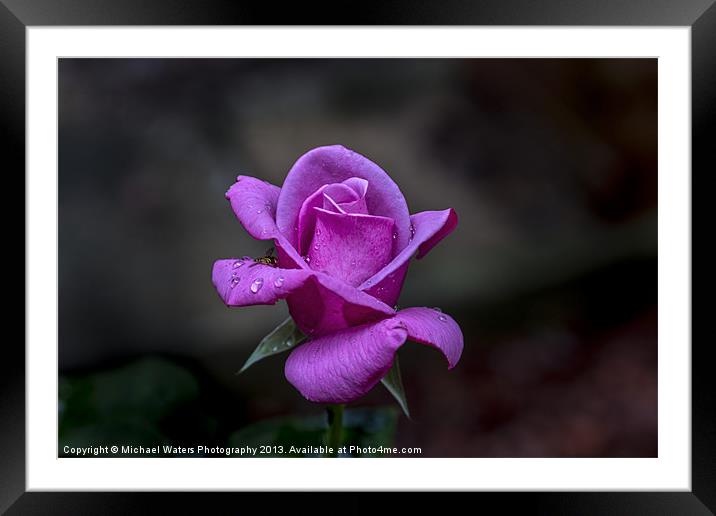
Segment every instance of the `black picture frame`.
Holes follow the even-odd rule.
[[[6,180],[25,178],[25,29],[33,26],[56,25],[406,25],[632,25],[690,26],[692,30],[692,190],[694,177],[706,177],[716,169],[711,133],[716,129],[716,0],[509,0],[431,2],[412,0],[379,2],[345,10],[317,3],[280,6],[225,0],[212,1],[170,0],[0,0],[0,107],[2,114],[3,169]],[[518,509],[548,514],[716,514],[716,389],[707,356],[708,343],[692,339],[692,488],[691,492],[487,493],[473,495],[499,505],[502,510]],[[2,381],[0,400],[0,510],[12,514],[129,514],[149,512],[158,501],[167,513],[175,502],[182,512],[206,512],[208,494],[180,494],[167,501],[167,495],[144,493],[95,493],[25,492],[25,351],[20,339],[5,338]],[[340,502],[344,512],[367,512],[374,507],[373,495],[352,494]],[[263,495],[228,494],[218,496],[232,504],[240,495],[242,507],[265,502]],[[282,499],[272,494],[272,504]],[[330,495],[321,502],[331,504]],[[13,263],[20,262],[17,252]]]

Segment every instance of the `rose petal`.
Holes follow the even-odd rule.
[[[459,360],[463,349],[463,337],[460,328],[452,318],[433,309],[416,307],[403,310],[391,318],[375,323],[370,323],[352,327],[312,339],[295,349],[289,356],[285,364],[286,379],[308,400],[323,403],[348,403],[366,394],[382,379],[392,366],[396,351],[408,340],[428,345],[440,350],[448,360],[449,368],[453,368]]]
[[[386,274],[381,276],[383,269],[375,275],[362,283],[358,288],[363,290],[368,294],[391,306],[395,306],[400,295],[410,263],[409,257],[406,261],[396,269]],[[374,285],[372,281],[378,281]],[[381,279],[375,280],[376,277]]]
[[[417,259],[421,258],[444,238],[452,232],[457,225],[457,215],[453,209],[449,209],[441,211],[429,211],[421,212],[411,216],[411,221],[414,234],[412,239],[406,247],[387,265],[374,275],[363,282],[358,288],[376,297],[389,305],[394,305],[398,298],[401,290],[410,259],[417,252]]]
[[[328,192],[324,192],[323,195],[324,200],[323,205],[323,209],[339,213],[368,214],[365,198],[360,198],[353,201],[338,202]]]
[[[306,334],[318,336],[344,329],[348,327],[363,324],[367,322],[380,320],[395,314],[395,310],[377,299],[336,278],[320,272],[314,272],[314,276],[293,292],[287,299],[289,312],[299,328]]]
[[[323,272],[340,279],[351,285],[356,286],[377,272],[390,261],[394,230],[394,223],[392,219],[367,215],[337,213],[315,208],[316,218],[314,235],[308,253],[311,269]]]
[[[404,324],[407,331],[409,340],[428,345],[437,349],[443,353],[448,362],[448,368],[452,369],[458,362],[461,356],[464,344],[461,329],[454,319],[438,310],[421,307],[412,307],[399,311],[393,319]]]
[[[422,240],[424,235],[431,235],[420,244],[416,255],[416,259],[421,259],[434,247],[457,227],[458,222],[457,213],[452,209],[440,211],[431,211],[421,212],[411,216],[411,223],[413,224],[415,235],[413,240],[418,241]]]
[[[340,145],[335,145],[313,149],[302,156],[293,166],[286,177],[278,199],[276,214],[276,222],[280,231],[294,247],[298,247],[298,219],[301,208],[305,200],[323,185],[341,182],[354,177],[368,180],[367,192],[365,197],[368,210],[371,215],[388,217],[394,220],[397,235],[395,249],[399,250],[406,246],[410,238],[410,217],[404,197],[395,183],[379,166],[366,158]]]
[[[356,194],[356,199],[344,199],[336,197],[331,190],[324,191],[324,209],[341,213],[357,213],[368,214],[367,204],[365,198],[368,187],[368,181],[357,177],[353,177],[346,180],[342,184],[349,186]],[[333,207],[338,208],[334,210]]]
[[[375,386],[388,371],[392,365],[396,350],[404,343],[408,332],[396,321],[389,319],[375,323],[353,327],[313,339],[292,351],[285,363],[285,375],[288,380],[308,400],[323,403],[348,403],[362,396]]]
[[[236,182],[230,188],[225,195],[238,219],[252,237],[259,240],[276,239],[276,247],[280,249],[279,262],[283,267],[300,268],[308,268],[294,248],[278,230],[275,220],[275,210],[280,191],[279,187],[258,179],[248,176],[238,176]]]
[[[279,187],[255,178],[247,176],[238,176],[236,182],[227,190],[226,197],[230,203],[235,214],[248,233],[255,239],[263,240],[274,239],[278,231],[275,220],[275,211],[280,192]]]
[[[212,274],[212,281],[223,301],[229,306],[245,306],[265,304],[275,304],[278,300],[286,298],[293,291],[303,285],[312,274],[311,270],[301,269],[285,269],[259,264],[249,259],[227,259],[217,260],[214,264]]]
[[[212,280],[222,300],[229,306],[244,306],[264,304],[275,304],[278,300],[286,298],[292,315],[298,326],[307,334],[320,335],[355,325],[378,320],[394,315],[395,310],[371,296],[339,280],[322,273],[304,269],[285,269],[256,263],[250,259],[224,259],[215,262],[212,273]]]
[[[368,213],[363,197],[365,193],[365,188],[361,188],[353,180],[359,178],[352,178],[342,183],[328,184],[321,187],[304,201],[299,213],[297,228],[299,241],[297,249],[300,255],[305,255],[312,238],[315,225],[315,213],[314,208],[323,207],[331,211]]]

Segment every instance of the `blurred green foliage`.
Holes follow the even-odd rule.
[[[96,446],[117,444],[138,445],[165,445],[168,441],[161,429],[160,423],[180,407],[197,399],[199,392],[198,382],[187,370],[165,359],[157,358],[145,358],[114,370],[81,376],[59,377],[59,449],[61,454],[64,446]]]
[[[142,359],[112,370],[83,375],[61,376],[59,382],[59,453],[64,456],[63,447],[85,447],[123,445],[150,447],[166,445],[179,446],[213,445],[220,446],[284,446],[286,454],[280,456],[314,456],[310,453],[289,455],[291,445],[298,448],[324,445],[328,419],[324,414],[305,417],[281,417],[252,424],[223,437],[211,431],[217,424],[210,414],[197,408],[202,402],[199,382],[189,370],[165,358],[152,357]],[[343,444],[365,447],[391,446],[394,440],[398,415],[398,411],[392,407],[349,409],[344,416]],[[184,431],[179,437],[174,430],[180,426]],[[116,456],[147,456],[120,453]],[[265,457],[280,455],[259,455]]]
[[[259,422],[248,426],[232,434],[229,438],[229,445],[238,447],[243,446],[284,446],[284,455],[265,455],[276,457],[319,457],[321,454],[311,453],[310,449],[305,453],[290,453],[291,445],[297,448],[326,445],[327,417],[324,415],[311,417],[282,417]],[[398,411],[392,407],[348,409],[344,412],[342,446],[354,445],[364,448],[386,446],[392,446],[394,441],[398,415]],[[353,456],[359,457],[371,455],[358,454]]]

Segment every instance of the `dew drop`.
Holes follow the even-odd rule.
[[[445,322],[447,321],[447,317],[444,315],[440,315],[438,318],[440,321]]]
[[[262,278],[258,278],[254,280],[250,286],[250,291],[255,294],[262,288],[263,283],[263,279]]]
[[[235,261],[232,265],[232,269],[236,269],[241,267],[244,265],[243,261]]]
[[[316,228],[315,230],[315,234],[318,235],[322,234],[321,233],[321,232],[320,228]]]
[[[283,285],[285,278],[281,276],[279,276],[274,282],[274,287],[279,288]]]
[[[319,245],[317,244],[314,245],[314,250],[318,250],[319,249]]]
[[[413,225],[411,223],[409,230],[410,228],[410,239],[411,241],[414,237],[415,233],[415,229]]]
[[[394,232],[392,236],[392,237],[394,240],[397,239],[397,232]]]
[[[441,308],[437,307],[433,307],[433,311],[434,310],[438,312],[442,312]]]
[[[240,282],[240,278],[236,276],[233,276],[230,283],[232,289],[233,288]]]
[[[276,352],[278,349],[278,347],[274,345],[271,349],[272,352]]]
[[[309,255],[308,257],[308,255],[304,257],[304,261],[308,264],[309,264],[311,260]]]
[[[260,214],[264,211],[260,209],[255,212],[258,214]]]

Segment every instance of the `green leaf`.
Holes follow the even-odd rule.
[[[316,453],[315,449],[325,444],[325,437],[327,426],[327,419],[325,415],[304,417],[283,417],[266,420],[247,426],[230,435],[228,442],[231,447],[252,446],[283,446],[283,454],[261,455],[259,457],[320,457],[321,453]],[[373,408],[347,409],[344,414],[342,446],[376,447],[393,445],[397,423],[398,411],[392,407],[377,407]],[[366,456],[359,453],[347,454],[355,457]]]
[[[80,376],[59,377],[60,430],[66,424],[73,427],[94,423],[100,420],[125,420],[129,418],[140,417],[151,423],[156,423],[171,413],[179,406],[194,400],[198,397],[199,389],[198,383],[191,373],[182,367],[162,358],[150,357],[111,370]]]
[[[159,444],[165,442],[168,437],[163,431],[162,422],[197,401],[199,394],[199,383],[188,370],[168,360],[157,357],[148,357],[111,370],[84,375],[59,376],[59,428],[58,437],[61,451],[65,445],[78,446],[120,444],[133,445]]]
[[[394,362],[390,370],[381,381],[381,382],[396,400],[406,416],[410,420],[410,415],[405,390],[402,381],[398,356],[396,353]]]
[[[263,338],[237,374],[242,373],[255,363],[267,357],[284,352],[291,349],[304,340],[305,337],[295,324],[291,317],[289,317],[273,330],[273,331]]]

